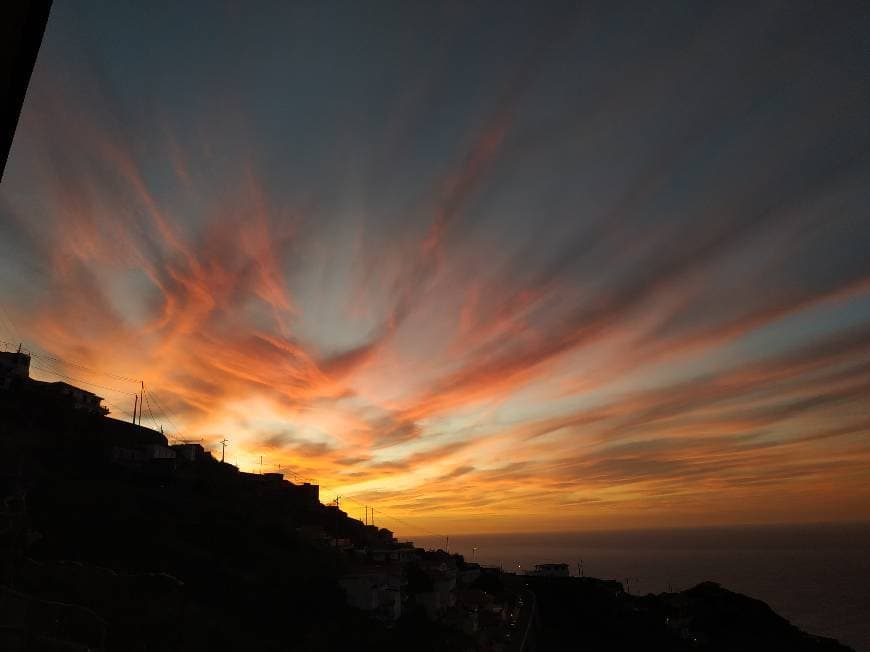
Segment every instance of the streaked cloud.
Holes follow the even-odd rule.
[[[184,54],[188,36],[166,34],[167,49],[146,60],[58,7],[52,17],[0,195],[0,304],[10,317],[0,322],[0,337],[57,357],[36,359],[35,373],[97,384],[120,419],[132,406],[133,378],[143,378],[154,399],[145,415],[175,436],[231,441],[226,459],[246,469],[278,468],[322,483],[324,495],[376,506],[383,524],[403,532],[582,528],[870,518],[870,268],[865,251],[870,232],[870,129],[859,39],[835,7],[768,8],[749,17],[737,6],[690,12],[589,8],[550,19],[534,13],[480,30],[488,15],[484,5],[431,13],[418,41],[376,29],[375,16],[359,16],[353,29],[302,9],[278,39],[283,9],[258,39],[230,30],[226,49]],[[115,7],[111,27],[141,45],[149,18]],[[814,29],[821,11],[832,27],[822,35]],[[177,8],[170,23],[184,25],[189,9]],[[211,28],[226,31],[225,16],[216,11]]]

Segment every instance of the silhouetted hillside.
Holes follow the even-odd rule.
[[[726,652],[731,651],[848,652],[848,648],[831,639],[806,634],[775,613],[763,602],[727,590],[710,581],[683,592],[641,596],[626,594],[619,582],[586,578],[517,577],[536,596],[538,612],[538,633],[541,650],[650,650]]]
[[[316,486],[290,484],[276,474],[244,474],[195,447],[170,447],[162,433],[80,410],[49,394],[16,388],[0,391],[0,649],[5,651],[64,650],[148,651],[209,650],[676,650],[775,650],[832,652],[846,650],[836,642],[807,635],[780,618],[763,603],[706,583],[682,593],[640,597],[625,594],[618,583],[584,578],[516,576],[468,564],[458,555],[415,549],[397,543],[388,530],[367,526],[318,501]]]
[[[26,393],[0,392],[0,474],[8,511],[21,511],[19,516],[7,514],[10,524],[4,540],[4,582],[21,596],[3,598],[9,604],[39,600],[74,604],[93,611],[96,622],[104,622],[108,649],[286,649],[289,639],[323,650],[360,636],[383,637],[382,627],[347,608],[336,579],[345,565],[344,557],[318,540],[307,539],[298,530],[308,525],[362,540],[372,535],[362,525],[285,484],[246,474],[206,456],[195,462],[151,460],[135,467],[111,462],[113,448],[167,444],[160,432],[50,404]],[[142,601],[150,602],[157,612],[137,624],[130,612],[143,617]]]

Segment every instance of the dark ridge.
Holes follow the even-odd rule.
[[[158,651],[291,650],[732,650],[846,651],[844,645],[801,632],[761,602],[708,583],[681,593],[639,597],[624,593],[621,583],[585,578],[519,576],[465,562],[462,557],[398,542],[390,531],[354,520],[337,507],[320,504],[317,485],[290,483],[279,474],[250,474],[218,461],[197,444],[170,445],[162,433],[108,417],[90,397],[40,383],[17,382],[0,385],[0,650],[15,652],[42,650]]]

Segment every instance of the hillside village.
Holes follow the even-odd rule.
[[[462,556],[398,541],[391,531],[351,518],[336,505],[322,505],[317,484],[290,482],[279,473],[249,474],[218,460],[197,443],[170,443],[162,432],[109,417],[98,396],[67,383],[46,383],[29,378],[29,355],[20,351],[0,353],[0,651],[17,652],[376,650],[524,651],[589,649],[695,651],[743,650],[848,651],[836,641],[803,633],[762,603],[708,582],[679,593],[632,596],[616,581],[570,576],[566,564],[542,564],[524,576],[466,562]]]
[[[250,552],[249,559],[237,559],[241,576],[258,583],[274,572],[320,584],[318,593],[331,586],[330,600],[340,600],[343,608],[364,616],[362,629],[388,643],[402,618],[426,619],[442,636],[455,637],[470,649],[508,649],[520,610],[519,593],[481,576],[482,569],[442,550],[425,550],[397,540],[391,531],[352,519],[336,505],[322,505],[317,484],[291,482],[280,473],[247,473],[216,459],[198,443],[170,443],[163,432],[110,417],[98,395],[65,382],[44,382],[29,377],[30,355],[20,351],[0,353],[0,439],[4,453],[0,468],[0,495],[3,499],[2,583],[0,636],[5,650],[33,650],[34,640],[52,640],[53,649],[121,649],[112,643],[118,629],[109,597],[122,593],[136,603],[129,585],[145,582],[160,598],[145,611],[166,629],[160,640],[178,640],[186,584],[219,556],[226,560]],[[258,568],[264,559],[252,560],[257,550],[239,534],[252,525],[270,542],[260,554],[276,562],[273,568]],[[169,524],[180,518],[191,531],[183,533]],[[146,649],[173,649],[150,640]],[[195,552],[190,544],[210,532],[209,541],[199,541]],[[159,605],[175,605],[171,614]]]

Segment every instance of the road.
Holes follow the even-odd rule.
[[[534,593],[527,588],[523,588],[518,592],[523,602],[519,616],[513,629],[512,643],[509,649],[513,652],[531,652],[531,648],[527,647],[534,639],[532,632],[532,627],[534,626],[536,609],[536,597]]]

